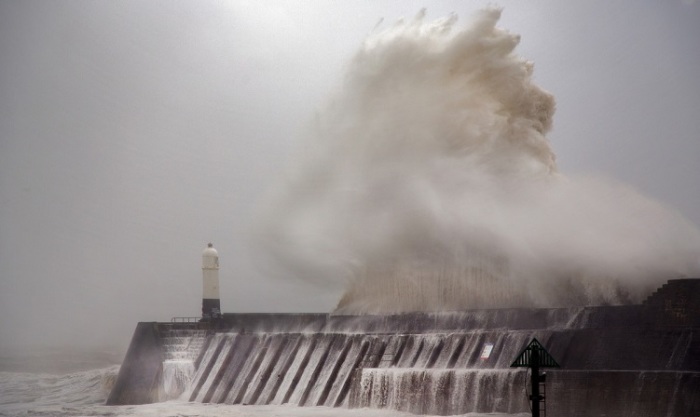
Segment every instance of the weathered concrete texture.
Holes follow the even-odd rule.
[[[511,309],[437,313],[415,313],[381,316],[351,316],[316,314],[228,314],[212,324],[205,342],[200,332],[201,349],[192,367],[194,373],[183,394],[191,401],[236,404],[291,404],[310,406],[391,408],[418,413],[446,415],[473,412],[528,412],[528,401],[523,393],[528,380],[526,371],[510,369],[509,365],[533,337],[537,338],[563,367],[548,375],[547,408],[556,415],[579,416],[615,415],[692,417],[699,415],[700,381],[700,280],[675,280],[661,288],[642,305],[590,307],[570,309]],[[146,332],[147,323],[140,323],[109,404],[157,401],[160,373],[156,350],[171,351],[158,345],[162,332]],[[202,324],[181,325],[184,336],[193,335]],[[489,357],[481,358],[486,346],[492,347]],[[157,362],[148,366],[138,364],[145,359]]]
[[[512,413],[520,413],[528,410],[528,402],[525,391],[529,379],[526,372],[512,370],[492,369],[475,370],[455,369],[426,369],[420,370],[401,368],[386,368],[384,369],[365,369],[360,372],[359,384],[352,392],[350,403],[351,407],[387,408],[419,414],[453,415],[477,412]]]
[[[640,375],[653,371],[681,371],[692,342],[692,331],[652,331],[585,330],[557,330],[515,331],[499,330],[452,333],[390,335],[386,334],[302,333],[219,333],[213,337],[200,362],[189,397],[189,401],[237,404],[278,404],[289,403],[306,406],[386,407],[415,412],[412,407],[429,407],[423,412],[431,414],[459,414],[469,412],[527,412],[526,403],[513,399],[521,396],[526,383],[513,386],[515,379],[526,381],[525,372],[510,370],[509,366],[522,348],[536,336],[565,368],[597,372],[615,369]],[[610,383],[591,387],[581,384],[571,390],[596,390],[623,393],[631,385],[617,384],[613,378]],[[696,385],[681,384],[676,390],[679,397],[692,396]],[[486,344],[493,344],[493,351],[487,360],[480,357]],[[432,396],[419,401],[420,405],[408,406],[414,396]],[[438,400],[442,396],[449,398],[448,402]]]
[[[502,370],[449,370],[441,369],[416,371],[412,369],[362,369],[360,386],[353,393],[351,405],[355,407],[390,408],[420,414],[450,415],[477,412],[516,413],[529,411],[527,395],[529,380],[526,372]],[[549,415],[575,417],[611,417],[700,416],[700,373],[693,372],[639,371],[588,371],[548,371],[546,411]]]
[[[161,398],[163,361],[161,339],[157,329],[157,322],[142,322],[137,325],[125,358],[123,362],[116,382],[107,400],[106,405],[137,404],[143,404],[157,402]]]
[[[210,331],[207,323],[170,323],[142,322],[137,324],[131,343],[121,366],[117,380],[108,397],[106,405],[128,405],[152,403],[174,398],[186,389],[187,381],[178,380],[178,370],[172,367],[170,362],[189,360],[193,363],[205,347],[206,338]]]
[[[700,416],[700,372],[634,371],[588,371],[562,370],[548,372],[547,390],[551,398],[548,402],[547,410],[551,415],[573,417],[593,417],[614,416],[619,417]]]
[[[673,326],[686,327],[691,326],[700,327],[700,279],[679,279],[670,281],[661,287],[645,300],[644,305],[649,313],[650,318],[655,325],[664,327]]]

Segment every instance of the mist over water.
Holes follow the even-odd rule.
[[[317,114],[287,177],[265,204],[258,222],[258,238],[286,274],[346,287],[337,311],[354,313],[520,306],[551,306],[637,302],[665,280],[700,274],[700,232],[677,212],[612,179],[567,177],[557,170],[554,152],[545,135],[552,128],[555,98],[532,82],[533,65],[514,53],[520,37],[496,27],[501,10],[491,8],[477,13],[464,28],[458,28],[456,15],[428,22],[423,13],[370,35],[349,64],[342,85],[325,109]]]

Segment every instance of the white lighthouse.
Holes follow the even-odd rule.
[[[203,252],[202,257],[203,287],[202,316],[203,319],[213,319],[221,317],[219,287],[219,262],[218,253],[211,242]]]

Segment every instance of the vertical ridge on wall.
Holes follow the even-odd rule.
[[[284,349],[274,367],[272,371],[273,378],[271,384],[272,385],[268,391],[267,389],[267,395],[260,395],[256,404],[271,404],[283,382],[284,378],[297,355],[303,339],[300,335],[287,335],[288,346],[294,346],[290,349]]]
[[[270,341],[267,353],[260,365],[256,374],[252,379],[247,391],[242,400],[243,404],[256,404],[258,399],[267,385],[272,374],[273,370],[284,350],[289,342],[289,338],[279,334],[271,334]]]
[[[224,339],[225,334],[215,334],[212,338],[211,342],[208,345],[193,379],[194,384],[189,401],[196,401],[202,386],[206,381],[214,365],[214,362],[218,356],[219,353],[223,347]]]
[[[508,366],[533,337],[538,339],[563,368],[547,373],[548,409],[552,414],[582,417],[605,414],[623,417],[700,417],[700,283],[700,279],[671,281],[642,305],[606,306],[565,309],[506,309],[435,313],[410,313],[382,316],[351,316],[320,314],[227,314],[215,323],[139,323],[107,403],[111,405],[139,404],[178,397],[200,402],[262,404],[283,404],[386,408],[426,414],[511,413],[527,412],[526,371],[514,371]]]
[[[258,335],[241,335],[248,337],[251,341],[251,348],[245,358],[239,373],[231,373],[228,386],[232,387],[225,391],[222,396],[217,402],[229,404],[240,404],[253,377],[260,365],[267,351],[269,344],[269,336],[266,334]]]
[[[198,359],[199,365],[193,378],[189,397],[191,401],[234,404],[290,404],[317,406],[355,406],[390,407],[413,412],[445,413],[454,411],[456,406],[448,404],[455,395],[454,390],[471,389],[478,393],[485,385],[487,390],[502,389],[489,374],[480,373],[479,369],[507,368],[514,355],[533,336],[547,341],[552,333],[527,331],[504,332],[496,331],[475,331],[467,333],[382,335],[331,333],[218,333],[210,337]],[[491,357],[484,359],[479,357],[484,344],[493,344]],[[477,397],[468,400],[481,404]],[[468,380],[479,374],[479,380]]]
[[[334,334],[319,334],[316,338],[318,339],[316,347],[309,351],[308,360],[305,366],[297,373],[298,377],[297,381],[290,396],[286,402],[294,404],[302,405],[308,395],[310,388],[314,383],[328,354],[328,350],[330,349]]]
[[[333,368],[336,363],[341,352],[345,341],[345,335],[339,334],[333,334],[330,338],[328,346],[323,352],[308,380],[305,384],[305,388],[302,393],[298,403],[300,405],[317,405],[318,398],[310,398],[314,393],[318,393],[323,391],[329,375],[328,368]]]
[[[289,401],[289,399],[298,383],[305,366],[308,362],[317,342],[317,339],[308,335],[301,335],[299,345],[296,354],[288,367],[288,371],[284,375],[276,395],[269,401],[269,404],[280,405]]]
[[[210,372],[199,391],[205,394],[201,398],[201,402],[210,402],[217,388],[224,376],[236,351],[236,343],[238,339],[234,337],[224,337],[222,343],[222,347],[218,352],[215,359],[210,362],[214,364],[215,373]]]
[[[320,380],[316,385],[321,385],[319,388],[320,390],[317,398],[313,401],[313,405],[320,406],[325,404],[332,388],[336,385],[335,382],[341,368],[346,362],[346,360],[350,351],[356,343],[356,339],[351,336],[344,339],[343,345],[336,358],[329,357],[328,359],[332,365],[329,370],[327,379],[320,384],[319,384]]]
[[[548,401],[548,410],[553,414],[581,417],[608,412],[623,417],[648,417],[660,415],[700,416],[700,340],[693,316],[700,308],[690,302],[680,305],[665,302],[665,292],[649,305],[590,307],[579,309],[521,309],[430,314],[416,313],[392,316],[264,315],[229,315],[214,334],[207,337],[195,362],[194,375],[185,392],[191,401],[237,404],[289,404],[310,406],[387,408],[419,414],[520,413],[528,411],[527,371],[508,368],[511,362],[533,338],[537,338],[565,370],[549,372],[547,389],[557,401]],[[156,381],[161,377],[154,370],[147,376]],[[179,333],[172,333],[166,341],[179,337]],[[596,397],[595,406],[586,402]],[[663,321],[655,316],[663,313]]]
[[[339,407],[345,405],[348,394],[351,386],[354,373],[364,358],[370,347],[370,341],[356,335],[353,347],[348,355],[348,359],[340,370],[336,382],[331,389],[329,400],[324,405],[334,407]]]
[[[223,402],[233,388],[236,381],[243,378],[242,369],[257,345],[257,338],[249,334],[241,334],[239,335],[227,335],[227,342],[231,347],[231,355],[228,367],[224,369],[224,372],[215,388],[210,402],[219,403]]]

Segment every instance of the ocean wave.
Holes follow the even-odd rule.
[[[119,369],[118,364],[109,367],[60,375],[10,372],[0,372],[0,416],[49,415],[54,414],[41,414],[36,408],[47,408],[103,404],[116,379]]]
[[[84,416],[129,417],[133,416],[146,417],[290,417],[408,417],[412,414],[393,410],[328,408],[324,407],[299,407],[291,405],[273,406],[253,406],[218,404],[191,403],[180,401],[170,401],[161,403],[127,406],[109,406],[103,405],[118,375],[119,365],[62,375],[10,372],[0,372],[0,417],[80,417]],[[489,417],[506,416],[515,416],[522,417],[526,415],[487,414]],[[464,416],[473,417],[481,417],[486,415],[470,413]]]

